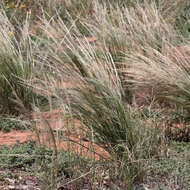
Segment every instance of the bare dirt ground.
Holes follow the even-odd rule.
[[[26,130],[24,131],[16,131],[4,132],[0,131],[0,145],[10,145],[15,144],[18,140],[21,143],[26,142],[24,141],[30,140],[34,138],[34,135],[31,130]]]
[[[36,127],[40,133],[40,143],[47,145],[49,148],[54,146],[53,140],[50,134],[51,133],[49,129],[51,128],[53,133],[55,137],[57,149],[64,148],[62,149],[68,150],[82,156],[87,156],[95,160],[98,160],[109,155],[101,148],[88,142],[84,135],[85,128],[81,128],[79,121],[75,121],[73,125],[67,125],[64,120],[62,112],[59,110],[52,110],[51,112],[37,113],[33,113],[33,118],[36,124]],[[22,172],[19,168],[13,171],[18,177],[14,178],[7,175],[3,169],[0,168],[0,174],[8,177],[3,177],[3,180],[0,179],[0,189],[5,190],[15,189],[16,190],[40,190],[40,185],[41,183],[38,177],[32,174],[26,174],[26,172]],[[39,140],[35,131],[36,130],[28,129],[26,130],[13,130],[9,132],[4,132],[0,131],[0,145],[5,145],[9,146],[13,145],[18,142],[23,143],[29,140],[33,140],[39,143]],[[74,189],[71,187],[65,187],[69,190]],[[84,184],[78,189],[83,189]],[[73,129],[69,127],[74,126]],[[67,182],[65,178],[64,183]]]
[[[63,118],[64,117],[60,110],[53,110],[49,112],[39,113],[33,113],[32,116],[36,124],[36,128],[40,131],[40,142],[49,146],[53,146],[52,139],[49,129],[51,128],[56,138],[56,144],[57,148],[62,148],[79,154],[91,156],[95,159],[100,159],[100,157],[108,156],[108,154],[101,148],[96,145],[93,145],[88,142],[85,136],[85,128],[80,125],[79,121],[75,121],[73,125],[74,129],[71,125],[66,124]],[[12,145],[19,141],[21,143],[22,143],[28,140],[37,140],[37,136],[34,130],[28,129],[30,130],[26,130],[20,131],[20,130],[5,132],[0,131],[0,145]],[[80,41],[84,40],[90,43],[97,42],[95,41],[99,40],[94,37],[88,37],[84,38],[78,39]],[[29,31],[32,33],[37,30],[34,27],[34,31]],[[71,85],[63,83],[62,86]],[[69,143],[68,141],[69,138]]]
[[[72,152],[85,156],[90,156],[96,160],[109,155],[104,150],[96,145],[92,145],[92,144],[88,142],[87,138],[85,136],[85,132],[86,128],[80,125],[79,121],[75,121],[72,125],[70,125],[64,121],[63,117],[64,117],[60,110],[52,110],[51,112],[39,113],[34,113],[33,118],[36,124],[36,129],[38,129],[40,136],[40,143],[44,144],[48,146],[53,147],[54,145],[50,130],[51,129],[55,137],[56,141],[56,145],[58,149],[63,148]],[[8,132],[4,132],[0,131],[0,145],[12,145],[18,142],[22,143],[26,141],[31,140],[39,141],[38,136],[35,130],[27,129],[29,130],[16,130]]]

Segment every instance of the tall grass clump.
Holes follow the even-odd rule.
[[[75,21],[75,23],[82,34],[87,36],[89,33],[87,29],[80,23],[82,23],[84,19],[91,19],[93,14],[92,3],[94,1],[90,0],[84,0],[80,1],[71,0],[67,1],[63,1],[61,2],[59,7],[57,7],[57,9],[59,16],[64,22],[68,26],[70,26],[71,22],[71,20]]]
[[[101,52],[101,55],[95,51],[93,46],[85,38],[81,39],[77,36],[70,33],[71,28],[67,28],[61,19],[51,23],[44,21],[43,31],[48,37],[49,42],[47,59],[45,61],[50,70],[54,71],[56,75],[49,73],[45,82],[47,86],[43,87],[50,91],[54,97],[56,97],[60,107],[64,109],[68,113],[70,118],[78,120],[84,128],[83,131],[86,131],[86,137],[91,144],[95,143],[109,153],[111,162],[114,167],[115,181],[119,176],[130,188],[135,182],[143,179],[144,171],[143,164],[153,157],[156,156],[162,139],[160,135],[160,128],[156,127],[156,123],[152,122],[150,127],[144,120],[139,117],[134,118],[125,98],[126,95],[122,87],[117,68],[110,53]],[[51,80],[60,80],[64,82],[62,88],[56,89]],[[72,30],[79,31],[74,23]]]
[[[143,3],[136,3],[134,7],[113,7],[110,3],[109,8],[100,4],[95,1],[94,6],[94,15],[95,19],[91,23],[85,22],[86,25],[92,33],[94,37],[95,35],[100,41],[100,43],[105,43],[114,58],[116,57],[115,62],[121,62],[121,55],[124,56],[126,52],[138,52],[142,50],[139,48],[148,45],[152,47],[161,51],[164,41],[165,40],[172,41],[176,41],[176,33],[172,33],[173,29],[173,23],[168,21],[163,15],[163,11],[157,7],[155,2],[149,3],[146,1]]]
[[[126,180],[127,185],[131,185],[135,182],[143,180],[144,173],[143,164],[149,159],[155,156],[157,151],[159,152],[159,142],[161,139],[159,128],[156,129],[156,125],[155,123],[149,126],[139,118],[134,118],[130,115],[132,110],[126,108],[121,95],[123,93],[121,87],[110,86],[110,82],[101,80],[102,78],[91,77],[85,79],[85,85],[83,89],[67,90],[66,93],[69,99],[69,104],[73,117],[81,122],[88,129],[87,136],[92,142],[94,142],[108,152],[112,160],[116,165],[115,175],[120,177],[120,179]]]
[[[160,99],[164,99],[165,100],[181,106],[186,110],[189,116],[190,108],[190,103],[189,88],[190,80],[189,82],[190,72],[189,60],[190,50],[189,42],[187,39],[186,44],[182,44],[177,46],[170,43],[169,42],[162,53],[150,47],[145,47],[144,50],[146,52],[147,56],[140,54],[134,54],[129,56],[128,60],[133,66],[129,71],[132,75],[135,82],[138,86],[144,87],[153,88],[156,96]]]
[[[114,6],[110,3],[111,4],[101,4],[97,2],[99,1],[94,1],[94,19],[88,22],[87,20],[84,24],[91,32],[92,36],[95,36],[98,40],[98,47],[102,48],[105,52],[108,51],[111,53],[120,77],[122,85],[129,97],[128,102],[131,103],[135,103],[135,96],[133,88],[133,83],[129,82],[130,77],[122,70],[127,70],[130,65],[125,64],[125,57],[127,53],[134,52],[145,53],[143,49],[146,45],[155,49],[161,52],[163,48],[166,39],[173,43],[178,43],[176,42],[182,39],[177,39],[176,34],[173,30],[173,23],[168,21],[163,16],[165,11],[161,9],[161,6],[165,6],[165,4],[161,4],[159,8],[154,1],[137,2],[132,6]]]
[[[33,91],[29,86],[25,85],[25,81],[31,85],[31,81],[34,71],[35,64],[34,61],[34,57],[36,48],[36,44],[33,44],[28,32],[28,25],[27,20],[23,27],[19,30],[20,35],[18,36],[15,31],[13,25],[9,21],[4,12],[1,12],[0,15],[1,22],[0,33],[0,84],[1,82],[0,91],[0,100],[1,112],[8,113],[17,114],[22,113],[26,113],[31,110],[32,104],[37,95]]]

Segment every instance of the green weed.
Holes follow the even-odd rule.
[[[20,119],[13,116],[5,116],[7,117],[3,116],[4,117],[0,116],[0,130],[4,132],[8,132],[12,130],[24,130],[28,128],[28,127],[27,123],[21,121]]]
[[[155,189],[162,185],[169,189],[173,189],[177,188],[185,190],[190,188],[189,177],[189,173],[190,169],[189,165],[190,161],[189,143],[171,141],[167,158],[162,158],[158,160],[154,160],[153,162],[149,164],[148,168],[150,169],[149,172],[148,178],[152,181],[152,185],[151,189]]]

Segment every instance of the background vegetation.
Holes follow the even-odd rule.
[[[35,174],[39,180],[40,189],[85,189],[116,189],[189,189],[190,185],[188,181],[190,167],[189,150],[190,76],[190,2],[186,0],[119,0],[115,1],[87,0],[76,1],[52,0],[44,1],[6,0],[1,3],[0,15],[0,112],[2,116],[0,129],[8,131],[24,125],[27,119],[27,126],[31,127],[38,139],[38,143],[29,142],[22,146],[4,147],[0,150],[0,162],[3,170],[12,168],[30,167],[39,171],[39,175]],[[43,117],[43,111],[52,111],[57,108],[62,114],[60,126],[56,126],[67,133],[62,133],[52,128],[50,121]],[[83,142],[88,142],[87,153],[77,155],[73,153],[70,144],[78,144],[81,150],[84,148]],[[54,148],[42,148],[41,134],[44,129]],[[68,151],[58,150],[56,140],[68,142]],[[43,128],[39,129],[39,122],[35,121],[33,115],[38,112]],[[11,113],[20,123],[8,122],[7,118]],[[98,154],[95,146],[104,151],[105,155]],[[74,139],[71,133],[76,136],[78,140]],[[98,161],[93,155],[99,156]],[[32,159],[27,154],[34,155]]]

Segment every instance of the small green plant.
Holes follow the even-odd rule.
[[[20,119],[13,116],[0,116],[0,130],[6,132],[8,132],[12,130],[23,130],[27,129],[28,126],[27,123],[22,122]]]
[[[12,146],[8,148],[7,146],[1,146],[0,149],[0,163],[3,164],[4,168],[22,168],[22,167],[26,168],[32,166],[32,164],[34,164],[36,158],[31,156],[36,154],[35,142],[33,141],[29,141],[26,143],[20,144],[19,142]]]
[[[28,142],[21,143],[17,142],[17,143],[11,146],[0,146],[0,163],[1,169],[8,171],[2,176],[7,177],[14,178],[18,177],[17,170],[30,173],[32,175],[36,175],[41,182],[41,188],[46,189],[53,189],[54,187],[58,187],[59,181],[63,180],[63,176],[65,179],[70,179],[73,177],[78,177],[80,174],[80,170],[85,170],[85,162],[86,164],[88,160],[78,156],[78,155],[69,152],[62,149],[59,150],[57,160],[55,157],[54,151],[51,149],[42,145],[38,145],[33,141],[26,141]],[[77,170],[78,167],[78,172],[74,171],[74,166]]]
[[[165,188],[173,189],[178,188],[184,190],[189,189],[190,187],[189,179],[190,175],[189,171],[190,171],[189,163],[190,159],[189,158],[190,154],[189,149],[190,148],[189,143],[181,142],[170,141],[169,149],[167,158],[162,157],[162,158],[157,160],[153,160],[147,165],[149,172],[147,180],[147,184],[151,184],[150,189],[154,189],[152,188],[158,189],[161,185],[167,187]],[[160,182],[158,182],[160,178],[161,179]]]

